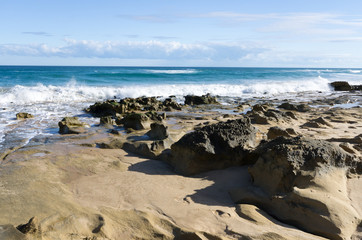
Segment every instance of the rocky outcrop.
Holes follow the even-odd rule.
[[[251,163],[247,157],[250,152],[250,149],[255,146],[256,128],[252,126],[249,118],[242,118],[244,119],[231,120],[203,127],[185,135],[177,142],[171,146],[171,153],[167,161],[174,167],[175,171],[184,175],[190,175],[215,169],[220,169],[236,165],[250,164]]]
[[[140,113],[136,113],[132,112],[127,114],[122,118],[120,118],[116,119],[116,123],[119,125],[123,125],[125,128],[130,129],[139,130],[146,129],[150,128],[151,123],[154,122],[161,122],[163,119],[163,115],[160,115],[155,112]]]
[[[31,118],[35,117],[31,114],[24,112],[20,112],[16,114],[16,119],[19,120],[30,118]]]
[[[167,138],[169,134],[168,133],[168,127],[161,123],[153,123],[150,125],[151,129],[147,134],[150,138],[150,139],[157,140],[162,140]]]
[[[59,129],[59,133],[62,134],[75,134],[84,133],[85,131],[85,127],[89,125],[79,121],[78,117],[65,117],[58,123]]]
[[[260,145],[254,153],[257,161],[249,170],[255,188],[230,192],[234,202],[256,205],[282,221],[312,233],[331,239],[349,239],[360,222],[360,216],[352,206],[348,197],[346,171],[361,173],[360,168],[361,163],[358,159],[343,151],[337,146],[325,141],[308,139],[301,137],[290,138],[281,137]]]
[[[278,108],[282,108],[282,109],[295,111],[302,112],[307,112],[311,109],[309,105],[304,104],[300,104],[296,105],[288,103],[284,103],[280,105],[279,104]]]
[[[348,82],[344,81],[336,81],[329,84],[334,88],[335,91],[347,91],[358,90],[362,90],[362,85],[350,85]]]
[[[267,105],[263,105],[257,104],[252,107],[252,110],[247,113],[247,116],[251,118],[252,123],[259,124],[269,124],[273,122],[288,122],[292,119],[296,119],[296,116],[291,112],[284,112],[274,109]]]
[[[304,128],[320,128],[333,127],[328,121],[321,117],[318,118],[314,119],[313,119],[307,122],[300,127]]]
[[[297,135],[297,134],[294,129],[291,128],[283,129],[277,126],[276,126],[269,128],[267,135],[267,138],[270,140],[272,140],[278,137],[282,136],[287,137],[291,137]]]
[[[111,116],[115,116],[116,114],[117,113],[122,114],[126,112],[125,106],[120,104],[120,103],[115,100],[108,100],[104,102],[97,102],[86,109],[86,112],[88,112],[97,117]]]
[[[205,94],[207,95],[197,96],[193,95],[189,95],[185,96],[185,104],[190,105],[194,105],[211,104],[218,104],[216,97],[211,96],[210,94]]]
[[[136,111],[142,111],[140,112],[151,111],[166,111],[181,110],[182,106],[175,101],[174,99],[170,98],[165,99],[163,102],[159,100],[155,97],[142,97],[138,98],[124,98],[119,101],[113,100],[109,100],[102,102],[98,102],[90,106],[86,111],[97,117],[108,116],[116,116],[116,114],[124,114]]]

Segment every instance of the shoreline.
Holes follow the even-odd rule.
[[[254,204],[238,203],[234,200],[241,190],[254,189],[248,169],[254,165],[232,166],[224,169],[201,172],[190,177],[186,177],[174,172],[171,165],[166,161],[154,160],[146,156],[150,151],[139,151],[138,147],[155,142],[145,134],[150,130],[149,126],[142,130],[127,130],[111,125],[100,126],[92,125],[79,134],[61,135],[52,135],[32,138],[27,145],[9,152],[1,162],[0,185],[0,213],[1,236],[19,236],[19,239],[34,239],[40,235],[44,239],[52,239],[56,236],[60,239],[69,239],[69,235],[77,239],[91,238],[98,239],[183,239],[188,236],[197,239],[239,239],[244,236],[253,239],[324,239],[322,234],[311,234],[303,227],[289,225],[272,217],[267,207],[263,208]],[[300,135],[307,138],[327,140],[337,147],[342,145],[345,150],[338,150],[351,154],[361,161],[362,152],[358,136],[362,133],[360,106],[349,108],[330,108],[331,103],[339,104],[355,97],[358,101],[360,93],[353,95],[336,94],[334,99],[318,98],[311,101],[289,102],[296,105],[300,104],[317,105],[304,112],[277,108],[281,103],[279,99],[252,99],[248,102],[239,102],[232,105],[201,105],[184,107],[181,111],[168,112],[162,121],[169,131],[164,143],[163,151],[182,138],[185,134],[211,125],[244,118],[245,115],[252,120],[252,126],[256,128],[255,149],[264,141],[272,141],[268,133],[273,125],[283,129],[293,128],[295,133],[290,136],[291,140]],[[345,206],[351,206],[356,216],[362,216],[361,193],[362,181],[358,173],[348,173],[344,178],[341,168],[331,168],[330,173],[322,176],[331,181],[320,185],[322,194],[332,194],[330,189],[336,184],[341,184],[340,199],[350,198]],[[351,230],[339,225],[342,230],[342,237],[350,235],[357,239],[362,236],[361,226]],[[26,223],[31,217],[37,217],[32,223],[34,232],[22,233],[14,228]],[[334,211],[338,205],[326,203]],[[269,117],[268,113],[276,113],[278,118]],[[122,148],[128,142],[127,152]],[[341,179],[347,183],[334,182]],[[340,219],[350,219],[347,215]],[[314,121],[321,117],[325,120]]]

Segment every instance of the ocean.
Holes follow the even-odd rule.
[[[78,67],[46,66],[0,66],[0,152],[20,142],[25,145],[30,139],[40,135],[44,136],[57,134],[57,123],[65,116],[77,116],[91,124],[95,124],[97,120],[84,113],[82,110],[97,101],[115,98],[150,96],[157,96],[163,99],[173,94],[179,102],[183,102],[183,96],[190,94],[199,95],[208,93],[218,96],[226,105],[234,100],[241,101],[249,98],[258,97],[279,99],[297,97],[301,98],[313,95],[323,96],[332,93],[329,83],[335,81],[345,81],[357,85],[362,84],[362,69],[334,69],[296,68],[207,68],[185,67]],[[36,118],[23,121],[17,121],[14,115],[18,112],[27,112],[33,114]]]

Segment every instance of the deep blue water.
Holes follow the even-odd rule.
[[[152,85],[175,84],[247,84],[278,81],[299,81],[315,79],[321,77],[332,81],[338,78],[346,78],[346,80],[358,81],[358,79],[362,79],[361,69],[315,69],[293,68],[220,68],[164,67],[87,67],[35,66],[0,66],[0,87],[12,87],[16,85],[29,86],[34,86],[40,83],[46,85],[63,86],[72,81],[75,81],[80,84],[90,86],[115,86],[117,87],[129,85]]]

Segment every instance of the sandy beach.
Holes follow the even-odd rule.
[[[87,127],[75,134],[56,134],[52,136],[32,139],[28,144],[17,149],[11,149],[2,156],[0,168],[0,239],[360,239],[362,235],[361,217],[362,213],[362,181],[360,177],[362,118],[362,112],[359,106],[348,108],[334,107],[329,103],[339,97],[307,102],[295,102],[289,105],[289,110],[281,108],[279,100],[263,99],[232,105],[207,104],[182,106],[182,110],[166,112],[160,122],[167,128],[167,134],[161,139],[163,147],[154,149],[140,146],[148,146],[156,141],[149,136],[150,124],[139,130],[125,129],[125,120],[118,125],[114,122],[96,127]],[[346,161],[342,164],[328,165],[321,160],[315,169],[299,170],[305,175],[312,176],[303,182],[302,188],[296,179],[290,183],[283,179],[283,184],[295,184],[293,194],[297,194],[299,198],[281,200],[276,202],[252,197],[252,193],[266,186],[258,168],[266,151],[261,152],[256,163],[231,162],[227,164],[217,164],[204,168],[192,162],[189,168],[179,168],[184,163],[175,156],[169,161],[168,156],[177,150],[173,145],[188,133],[207,131],[208,127],[222,123],[227,126],[243,119],[250,119],[254,142],[243,149],[251,155],[264,144],[275,141],[308,141],[303,139],[323,140],[323,144],[335,146],[339,154],[353,160],[353,165]],[[307,224],[315,218],[313,214],[318,214],[325,220],[319,220],[321,231],[316,231]],[[286,213],[284,204],[288,201],[298,207]],[[302,103],[309,108],[301,111],[290,108]],[[269,117],[268,112],[273,112],[281,118]],[[265,192],[271,194],[272,186],[267,186]],[[353,97],[361,97],[357,91]],[[294,213],[298,219],[291,220]],[[244,159],[253,158],[246,154]],[[330,154],[327,148],[323,154]],[[330,215],[324,215],[325,208]]]

